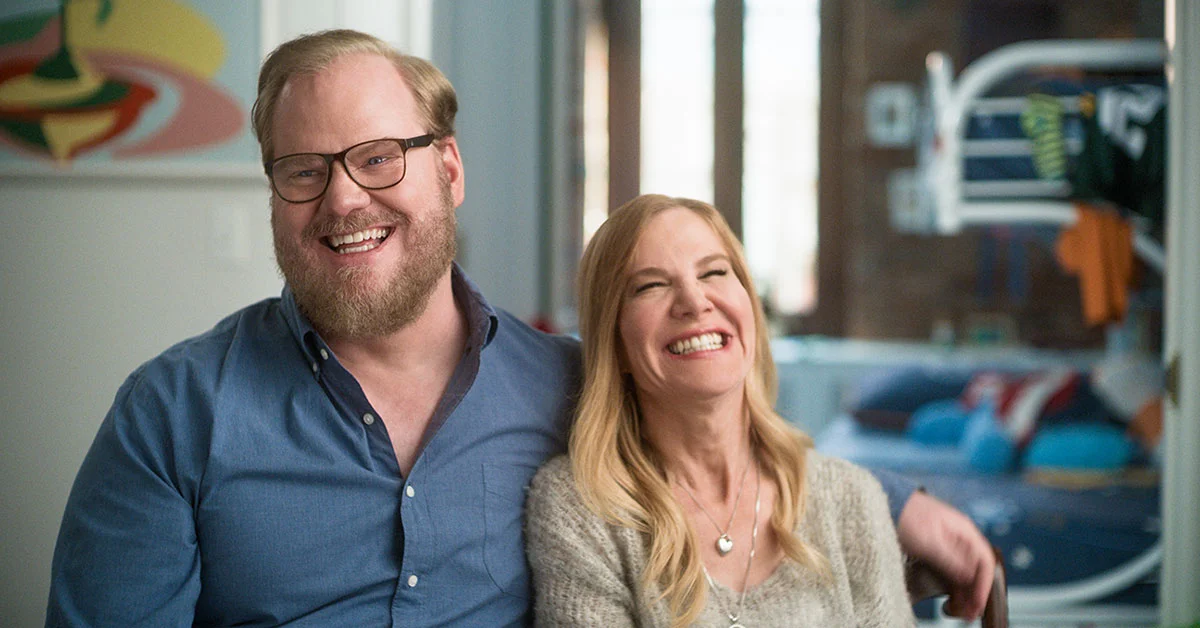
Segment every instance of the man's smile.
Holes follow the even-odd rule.
[[[327,236],[323,240],[328,247],[339,254],[361,253],[377,248],[392,232],[392,228],[371,228],[350,233]]]

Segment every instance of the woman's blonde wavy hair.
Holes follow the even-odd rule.
[[[585,380],[568,449],[576,485],[587,507],[609,522],[640,531],[650,537],[649,558],[643,578],[647,585],[657,583],[677,625],[690,625],[705,607],[707,592],[697,540],[683,509],[673,496],[664,471],[655,454],[641,436],[641,418],[633,384],[621,373],[618,324],[633,250],[648,221],[667,209],[682,207],[694,212],[709,224],[728,252],[732,269],[749,295],[753,310],[756,338],[754,361],[744,389],[751,441],[766,478],[777,486],[779,495],[769,523],[788,558],[823,575],[828,571],[827,560],[793,533],[805,506],[805,460],[812,441],[773,411],[777,384],[764,311],[752,283],[740,243],[718,211],[709,204],[690,199],[643,194],[614,211],[591,240],[582,258],[579,279],[580,301],[580,328],[585,366]]]

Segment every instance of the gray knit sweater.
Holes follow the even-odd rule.
[[[903,579],[902,558],[884,494],[875,477],[852,464],[811,452],[808,457],[806,514],[795,531],[829,560],[833,581],[821,581],[814,573],[786,559],[767,580],[747,591],[740,619],[745,626],[893,627],[912,626],[915,622]],[[644,536],[630,529],[608,524],[585,507],[576,491],[568,459],[562,455],[545,464],[532,482],[527,503],[527,544],[535,592],[535,619],[538,626],[670,626],[666,604],[658,600],[659,586],[644,587],[641,576],[647,560],[647,545]],[[735,609],[738,593],[717,583],[717,601],[710,589],[706,606],[696,626],[728,626],[730,622],[721,609]]]

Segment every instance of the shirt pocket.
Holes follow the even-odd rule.
[[[503,463],[489,462],[483,464],[485,541],[484,546],[484,561],[485,567],[494,584],[505,594],[522,599],[530,599],[529,571],[525,551],[523,517],[527,488],[538,467],[521,463]]]

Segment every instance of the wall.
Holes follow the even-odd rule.
[[[0,179],[0,228],[10,236],[0,250],[0,348],[0,408],[0,502],[3,506],[3,530],[0,534],[0,616],[6,626],[40,625],[45,606],[50,560],[61,515],[74,474],[120,382],[134,367],[181,339],[211,327],[222,316],[253,301],[277,294],[281,287],[272,258],[265,183],[249,180],[200,181],[105,178],[21,178]],[[232,232],[231,224],[243,234],[231,240],[220,236]]]
[[[0,467],[0,623],[6,626],[34,626],[43,623],[53,546],[72,479],[120,383],[138,365],[174,343],[209,328],[223,316],[251,302],[278,294],[281,288],[271,250],[266,181],[255,173],[207,178],[66,176],[62,177],[0,176],[0,228],[8,235],[0,259]],[[467,172],[467,200],[460,212],[462,255],[470,274],[495,304],[527,318],[536,310],[539,277],[538,238],[543,203],[539,199],[540,2],[526,0],[500,3],[455,2],[432,5],[431,38],[412,45],[427,48],[455,84],[460,95],[460,139]],[[393,2],[330,5],[323,0],[311,11],[298,10],[291,0],[285,12],[277,1],[263,4],[280,18],[266,30],[278,40],[304,30],[371,23],[360,9],[370,4],[394,14]],[[231,42],[229,55],[261,55],[260,42]],[[405,29],[378,23],[383,36],[408,37]],[[404,10],[428,10],[432,3],[410,0]]]
[[[466,198],[458,213],[461,263],[494,303],[529,321],[534,313],[538,297],[538,260],[541,217],[539,165],[540,127],[540,3],[526,1],[495,3],[457,2],[435,4],[433,58],[456,87],[460,108],[457,125],[466,178]]]

